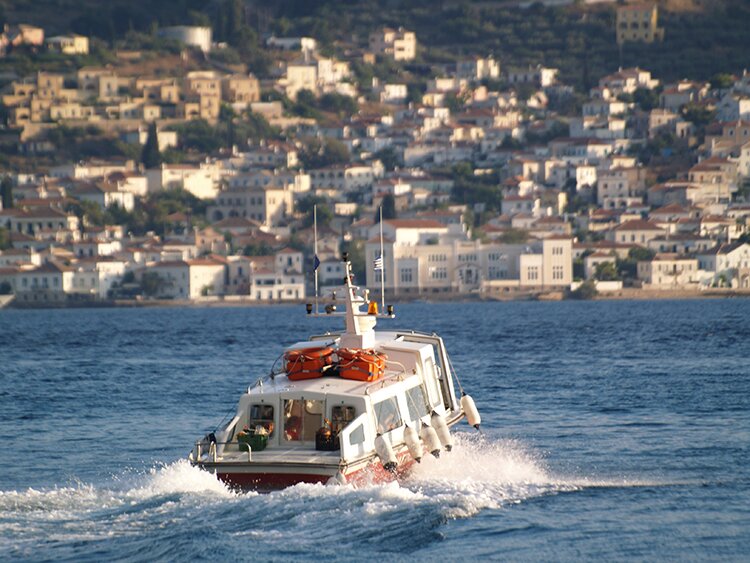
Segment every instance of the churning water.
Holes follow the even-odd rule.
[[[267,370],[286,344],[337,325],[305,318],[302,308],[7,311],[0,312],[0,440],[3,445],[0,478],[0,560],[169,560],[190,558],[274,560],[386,558],[390,560],[457,559],[684,559],[745,560],[750,549],[750,301],[675,302],[418,304],[400,306],[396,326],[436,331],[443,336],[463,385],[474,397],[483,416],[483,435],[462,424],[456,433],[457,448],[438,459],[426,457],[404,482],[364,487],[301,485],[268,494],[237,493],[183,460],[194,439],[210,430],[232,409],[243,388]]]

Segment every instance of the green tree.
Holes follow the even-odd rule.
[[[639,105],[642,110],[646,111],[650,111],[659,106],[659,90],[643,88],[638,88],[633,95],[633,101]]]
[[[318,227],[327,226],[333,220],[334,214],[333,210],[324,197],[312,195],[308,195],[300,199],[296,204],[296,210],[305,216],[302,225],[304,229],[313,226],[316,213]]]
[[[383,220],[397,219],[397,214],[395,202],[395,197],[389,193],[383,197],[381,204]],[[380,208],[376,212],[374,220],[376,224],[380,222]]]
[[[265,241],[260,241],[249,244],[244,247],[242,254],[246,256],[266,256],[271,255],[274,251],[273,247],[269,243]]]
[[[317,102],[315,95],[310,89],[303,89],[297,92],[296,101],[290,110],[295,114],[301,117],[306,118],[320,119],[322,117],[320,113],[316,108]]]
[[[154,272],[147,272],[143,274],[141,281],[141,288],[144,294],[145,295],[151,297],[157,296],[165,285],[165,280]]]
[[[316,138],[307,142],[305,147],[300,156],[305,168],[310,169],[321,168],[337,164],[343,164],[349,162],[350,157],[348,149],[343,143],[335,139],[327,138],[323,141]]]
[[[505,231],[500,237],[500,242],[507,244],[522,244],[528,241],[529,235],[528,231],[522,229],[512,228]]]
[[[159,149],[157,127],[155,122],[151,122],[149,125],[147,138],[142,150],[141,157],[141,161],[145,168],[149,169],[156,168],[161,164],[162,160],[161,154]]]
[[[586,300],[593,299],[598,294],[594,280],[587,280],[581,284],[578,288],[570,293],[570,297],[573,299],[582,300]]]
[[[225,29],[225,38],[231,45],[235,46],[242,40],[242,33],[245,27],[244,7],[242,0],[227,0],[224,4],[226,12]]]
[[[376,158],[381,161],[386,171],[393,171],[400,163],[398,154],[393,147],[387,147],[377,152],[373,155]]]
[[[11,242],[10,233],[8,229],[4,227],[0,227],[0,250],[5,250],[11,247]]]
[[[341,248],[341,252],[348,252],[350,261],[352,265],[352,270],[355,276],[355,282],[364,283],[366,276],[366,269],[365,246],[364,241],[359,240],[357,241],[343,241]]]
[[[704,127],[713,121],[716,112],[697,104],[687,104],[682,110],[682,114],[684,119],[692,123],[698,127]]]
[[[220,132],[206,121],[201,119],[196,119],[172,127],[178,132],[180,143],[183,149],[194,150],[203,153],[210,153],[216,151],[224,146],[224,140]]]
[[[454,185],[452,190],[451,197],[454,202],[474,206],[480,205],[486,211],[496,211],[501,209],[502,195],[498,187],[499,181],[497,173],[476,176],[471,164],[464,162],[455,165],[452,169],[452,174]]]
[[[634,247],[629,250],[628,255],[626,259],[616,261],[616,265],[618,272],[622,279],[633,279],[637,278],[637,265],[639,261],[647,261],[652,260],[656,253],[652,250],[644,247]]]
[[[728,89],[732,87],[734,83],[735,79],[731,74],[725,73],[717,73],[711,78],[710,82],[712,89]]]
[[[597,264],[595,268],[594,278],[599,281],[614,281],[620,279],[615,263],[608,261]]]
[[[323,110],[337,114],[342,117],[348,117],[354,114],[358,111],[358,104],[352,97],[336,93],[326,93],[321,96],[317,103],[318,107]]]
[[[13,183],[11,177],[6,175],[2,179],[0,182],[0,192],[2,205],[2,209],[9,209],[13,207]]]

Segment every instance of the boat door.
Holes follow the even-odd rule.
[[[323,426],[326,409],[326,395],[322,393],[306,392],[290,392],[281,394],[279,408],[279,442],[281,446],[298,447],[315,447],[315,434]]]

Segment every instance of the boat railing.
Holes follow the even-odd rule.
[[[401,371],[387,376],[382,377],[366,386],[365,393],[369,395],[372,388],[383,388],[388,383],[395,381],[402,381],[408,374],[405,366],[401,363],[394,360],[386,360],[386,364],[394,364],[401,368]]]
[[[205,439],[194,442],[194,447],[188,456],[190,460],[199,463],[211,462],[215,463],[222,458],[227,446],[238,446],[238,451],[242,452],[247,449],[248,461],[252,461],[252,449],[250,444],[245,442],[231,441],[211,441],[207,444]]]

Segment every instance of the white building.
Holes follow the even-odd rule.
[[[460,79],[465,79],[473,81],[478,81],[486,79],[498,79],[500,75],[500,64],[492,56],[485,58],[479,57],[475,57],[468,59],[461,60],[456,63],[456,76]]]
[[[372,52],[379,55],[392,58],[397,61],[404,61],[413,60],[416,56],[416,51],[417,43],[416,34],[403,28],[394,29],[386,27],[370,34],[369,41],[369,47]]]
[[[267,301],[301,300],[305,298],[305,278],[302,272],[302,253],[289,249],[285,249],[273,256],[266,256],[252,257],[252,271],[249,295],[252,300]]]
[[[651,261],[639,261],[637,267],[638,278],[643,284],[644,288],[657,289],[670,289],[697,288],[700,278],[698,259],[672,254],[657,254]]]
[[[164,151],[170,148],[176,147],[178,143],[178,136],[177,131],[157,130],[157,143],[160,151]],[[123,141],[130,144],[137,144],[144,145],[148,138],[148,127],[140,126],[138,129],[130,131],[124,132],[122,136]]]
[[[159,168],[146,170],[148,182],[148,191],[152,193],[164,190],[175,189],[182,189],[201,199],[214,199],[219,192],[219,183],[216,178],[216,170],[213,170],[214,165],[208,164],[193,165],[187,164],[161,164]]]
[[[374,270],[374,262],[380,255],[380,242],[377,224],[371,228],[371,238],[366,244],[367,286],[373,289],[380,287],[383,273],[386,291],[397,295],[435,293],[451,291],[460,293],[475,292],[501,293],[505,291],[539,291],[570,286],[572,279],[572,240],[568,237],[552,237],[530,244],[487,244],[469,240],[461,225],[444,226],[435,221],[405,220],[384,221],[383,254],[384,270]]]
[[[156,296],[160,298],[175,299],[195,299],[203,296],[224,294],[225,267],[222,263],[212,259],[192,259],[156,263],[148,266],[143,275],[150,273],[159,277],[161,282]]]
[[[344,193],[359,191],[370,188],[378,175],[378,171],[369,165],[347,164],[343,165],[335,165],[320,169],[309,170],[310,183],[313,190],[327,190],[331,189]]]
[[[193,26],[172,26],[159,29],[156,33],[161,37],[172,39],[189,46],[197,47],[204,52],[210,52],[212,45],[212,29],[209,27]]]

